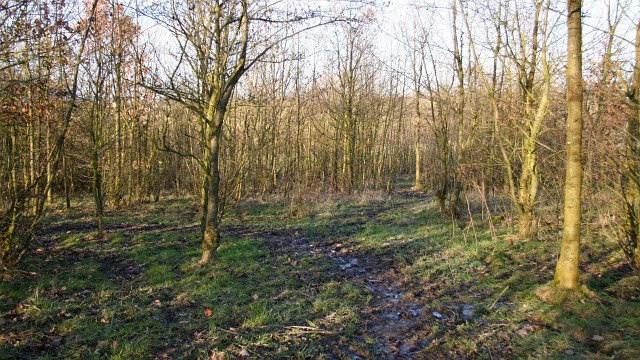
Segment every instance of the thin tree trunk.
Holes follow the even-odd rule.
[[[222,120],[224,117],[224,112],[217,112],[216,117],[220,119],[220,123],[215,125],[208,145],[209,155],[208,174],[206,174],[207,197],[203,203],[206,207],[203,218],[204,222],[203,230],[202,251],[201,259],[198,265],[205,265],[210,261],[219,244],[220,238],[218,226],[219,224],[220,200],[219,195],[220,185],[219,156],[221,137]]]
[[[63,153],[62,158],[63,178],[63,182],[65,197],[66,208],[68,211],[71,207],[70,194],[71,190],[68,167],[69,167],[67,163],[67,155]]]
[[[100,156],[98,148],[99,144],[94,144],[94,148],[92,152],[92,161],[91,161],[93,176],[93,184],[92,182],[94,199],[96,210],[97,236],[98,239],[102,239],[104,236],[104,199],[102,189],[102,172],[100,164]]]
[[[627,89],[627,96],[631,102],[633,111],[628,118],[627,127],[627,139],[620,185],[623,198],[624,214],[625,218],[623,223],[625,239],[621,240],[622,247],[632,266],[638,269],[640,264],[640,186],[638,182],[638,177],[640,174],[640,132],[640,21],[637,26],[635,50],[636,54],[634,74],[631,86]]]
[[[583,125],[582,114],[583,89],[582,70],[582,40],[581,17],[581,0],[568,0],[568,26],[567,93],[567,133],[566,137],[567,155],[566,176],[564,198],[564,213],[563,236],[560,254],[555,273],[555,284],[558,288],[569,289],[576,289],[579,284],[579,264],[580,242],[581,211],[582,149],[582,129]]]
[[[632,155],[635,162],[636,170],[635,176],[638,176],[638,171],[640,171],[640,164],[637,163],[640,161],[640,79],[640,21],[638,21],[636,27],[635,60],[634,75],[632,85],[632,90],[629,94],[635,111],[634,112],[629,120],[629,128],[634,127],[635,131],[633,132],[629,131],[629,142],[634,146]],[[640,242],[636,236],[635,243],[635,250],[632,262],[637,270],[640,263]],[[636,216],[640,217],[639,213],[640,213],[640,185],[636,183],[636,189],[635,210]]]

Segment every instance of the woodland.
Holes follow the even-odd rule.
[[[0,0],[0,359],[222,359],[226,358],[363,359],[565,359],[640,359],[640,4],[635,0],[313,0]]]

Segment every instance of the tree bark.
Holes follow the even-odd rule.
[[[628,258],[632,266],[638,269],[640,264],[640,185],[637,178],[640,174],[640,142],[640,21],[636,26],[635,61],[634,72],[632,82],[627,91],[627,96],[630,101],[633,110],[628,119],[627,124],[627,135],[623,166],[620,182],[624,209],[624,234],[625,238],[621,240],[625,254]]]
[[[209,173],[205,176],[207,184],[207,196],[205,201],[206,211],[203,217],[204,227],[203,225],[202,255],[198,265],[204,265],[208,263],[219,246],[220,235],[219,234],[219,219],[220,201],[219,196],[220,184],[219,161],[219,156],[221,136],[222,119],[224,118],[224,113],[218,113],[218,117],[221,123],[214,129],[211,139],[209,141],[209,166],[208,164]]]
[[[579,261],[580,243],[581,209],[582,151],[582,130],[583,126],[582,113],[583,91],[582,66],[581,0],[568,0],[568,29],[567,70],[566,74],[567,80],[567,124],[566,135],[567,159],[564,198],[564,213],[563,236],[560,256],[556,268],[554,284],[559,288],[566,289],[577,289],[579,282]]]
[[[633,146],[634,153],[632,155],[634,160],[636,161],[636,170],[640,169],[640,164],[637,163],[640,159],[639,155],[640,153],[640,21],[638,21],[636,25],[635,61],[633,81],[632,82],[632,92],[628,93],[631,98],[634,110],[629,121],[629,128],[633,127],[636,130],[633,132],[629,131],[629,141]],[[640,263],[640,242],[636,236],[635,246],[636,244],[635,252],[632,260],[637,270]],[[639,218],[640,208],[640,189],[638,189],[638,184],[636,184],[636,204],[635,213]],[[638,232],[637,227],[635,232]]]

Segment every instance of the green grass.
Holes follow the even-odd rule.
[[[208,358],[219,352],[232,359],[245,349],[256,358],[344,358],[345,348],[365,349],[365,354],[379,354],[379,339],[361,331],[369,316],[364,311],[379,295],[338,268],[329,251],[339,244],[351,251],[345,255],[371,259],[381,269],[394,269],[405,299],[417,302],[424,310],[425,322],[417,332],[428,341],[423,354],[477,358],[501,358],[562,359],[570,349],[580,358],[640,358],[640,307],[636,284],[624,270],[616,245],[593,232],[585,245],[591,255],[583,264],[582,279],[592,294],[557,305],[544,302],[535,293],[551,279],[558,244],[554,239],[509,243],[513,229],[501,223],[493,227],[481,218],[452,220],[442,217],[428,199],[395,194],[369,193],[342,198],[328,197],[306,206],[304,214],[290,212],[290,203],[247,200],[229,211],[225,220],[222,243],[212,264],[203,268],[194,267],[199,255],[199,233],[197,209],[192,199],[172,199],[107,213],[107,239],[95,240],[89,203],[78,204],[70,212],[56,211],[46,221],[33,253],[24,260],[19,271],[3,274],[0,291],[0,359],[27,358],[59,359]],[[474,306],[474,319],[437,322],[429,317],[432,310],[450,315],[469,303]],[[605,340],[593,340],[595,334]]]

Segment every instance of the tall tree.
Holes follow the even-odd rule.
[[[334,69],[338,73],[329,78],[329,95],[333,103],[329,105],[331,114],[336,124],[335,133],[335,147],[336,154],[342,154],[340,171],[342,175],[337,182],[341,191],[351,193],[356,185],[356,181],[360,176],[357,155],[357,150],[362,140],[360,128],[365,115],[363,106],[367,83],[367,67],[371,66],[371,52],[372,46],[368,23],[373,19],[373,13],[367,12],[364,16],[368,18],[366,22],[348,22],[343,24],[336,34],[335,53],[329,66],[332,73]],[[337,175],[338,171],[336,167],[333,172]],[[343,151],[339,151],[341,142]],[[337,164],[339,160],[337,158],[333,160]]]
[[[627,93],[627,95],[631,101],[633,111],[629,118],[628,125],[628,146],[631,152],[630,156],[634,159],[635,164],[634,183],[636,187],[633,212],[635,211],[637,218],[636,220],[640,219],[640,21],[637,21],[636,26],[635,53],[635,60],[632,84]],[[640,261],[640,242],[638,239],[638,233],[636,233],[636,238],[630,242],[631,248],[628,255],[632,258],[632,263],[638,268]],[[632,201],[626,201],[628,205]],[[634,254],[631,256],[631,251]],[[635,225],[640,226],[640,224]]]
[[[635,55],[635,62],[633,68],[633,76],[631,80],[621,79],[625,84],[626,95],[629,101],[631,110],[626,117],[626,143],[622,157],[622,163],[617,166],[621,174],[620,183],[620,190],[623,209],[621,216],[623,223],[622,227],[623,237],[619,241],[623,251],[633,267],[640,270],[640,20],[636,24]]]
[[[566,289],[576,289],[579,284],[579,265],[580,243],[581,213],[582,152],[582,134],[583,126],[582,113],[583,91],[582,64],[582,0],[568,0],[568,17],[567,21],[568,29],[566,82],[567,86],[566,155],[566,168],[564,198],[564,216],[562,244],[559,259],[556,267],[554,284],[559,288]]]
[[[175,37],[177,49],[173,53],[175,63],[165,66],[165,74],[158,74],[146,85],[160,94],[185,106],[199,118],[201,154],[192,152],[187,155],[197,160],[203,174],[200,203],[202,240],[202,254],[199,264],[203,265],[209,262],[220,243],[219,225],[224,207],[224,199],[220,197],[221,183],[220,156],[223,138],[223,126],[229,105],[237,85],[245,73],[259,61],[278,43],[294,36],[302,30],[293,28],[295,24],[317,17],[311,16],[306,12],[300,13],[277,7],[278,3],[274,4],[264,1],[234,0],[226,1],[218,0],[210,1],[192,0],[182,1],[174,0],[164,4],[159,4],[152,9],[153,15]],[[317,16],[318,21],[307,28],[321,25],[325,21]]]
[[[77,99],[79,72],[87,39],[93,24],[97,0],[92,0],[87,19],[79,19],[76,29],[69,25],[69,21],[60,15],[64,7],[63,2],[55,3],[51,14],[47,2],[31,1],[13,1],[6,7],[12,11],[1,15],[3,30],[6,25],[12,30],[2,34],[9,34],[9,38],[0,47],[3,57],[0,71],[12,71],[30,61],[52,60],[58,54],[64,54],[65,59],[59,65],[58,76],[67,80],[66,87],[48,89],[48,95],[60,96],[60,107],[53,116],[58,120],[58,127],[50,134],[52,141],[38,160],[39,169],[31,175],[27,166],[23,166],[25,176],[20,185],[17,178],[17,167],[18,125],[20,121],[15,121],[19,112],[28,111],[29,106],[23,106],[22,101],[11,95],[5,96],[9,93],[34,86],[47,80],[47,76],[53,76],[51,72],[40,78],[23,77],[4,82],[0,87],[2,92],[0,101],[10,100],[11,104],[10,108],[17,111],[9,115],[13,123],[9,140],[9,154],[12,158],[9,162],[11,177],[9,184],[13,188],[10,192],[10,199],[0,218],[0,269],[18,261],[28,248],[33,231],[44,215],[46,202],[53,186],[62,157],[62,153],[70,126]],[[17,229],[25,219],[27,206],[32,199],[33,213],[24,227],[25,231],[18,236]],[[44,46],[37,51],[35,57],[27,56],[33,43]],[[75,48],[65,46],[75,38],[79,40]],[[51,26],[40,26],[49,22]],[[48,41],[39,41],[48,37]]]

